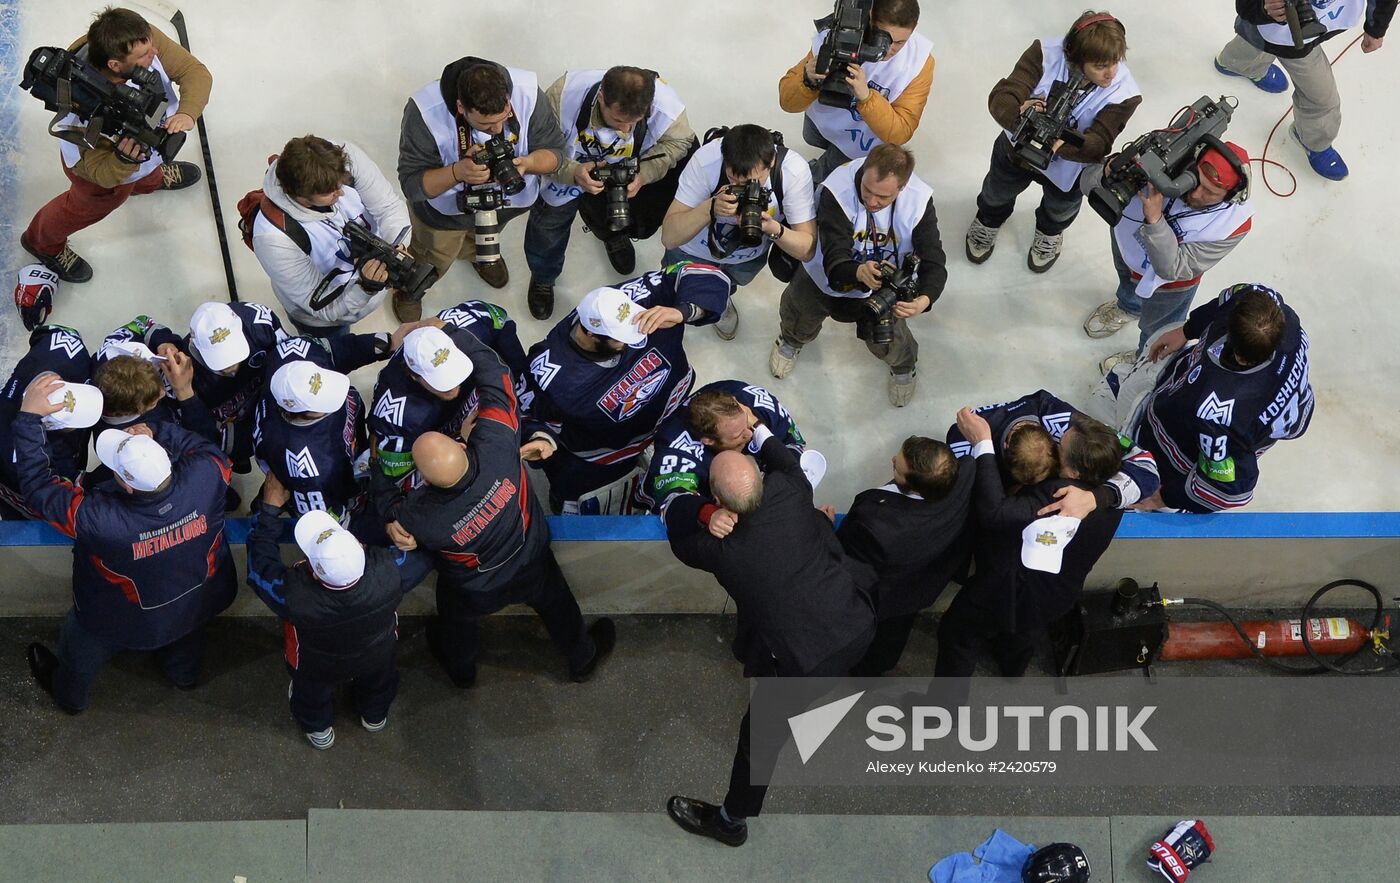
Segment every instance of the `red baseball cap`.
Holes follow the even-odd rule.
[[[1240,176],[1222,153],[1213,147],[1205,150],[1201,155],[1198,167],[1204,176],[1208,166],[1212,174],[1207,177],[1227,190],[1234,190],[1240,183]],[[1250,160],[1248,153],[1242,146],[1227,141],[1225,146],[1231,150],[1243,165],[1247,167]]]

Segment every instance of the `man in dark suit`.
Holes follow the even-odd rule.
[[[738,624],[734,650],[747,676],[846,676],[861,658],[874,632],[875,620],[869,585],[854,576],[827,515],[813,507],[812,490],[795,455],[762,424],[753,428],[763,472],[753,458],[736,451],[719,452],[711,465],[710,482],[717,504],[693,494],[671,498],[663,514],[673,552],[685,565],[711,572],[735,602]],[[751,784],[750,715],[747,710],[742,720],[728,792],[722,806],[677,795],[668,800],[668,813],[683,829],[736,847],[747,839],[746,818],[759,814],[767,786]],[[754,745],[752,766],[762,769],[774,764],[782,743]]]
[[[980,652],[990,649],[1003,675],[1014,677],[1025,673],[1045,627],[1071,610],[1081,595],[1086,577],[1111,542],[1123,514],[1119,509],[1097,508],[1082,520],[1062,515],[1040,518],[1038,512],[1053,501],[1056,491],[1067,486],[1090,490],[1106,482],[1120,467],[1121,451],[1114,431],[1082,415],[1074,417],[1059,446],[1059,476],[1008,494],[1004,488],[987,421],[967,407],[957,417],[958,428],[971,444],[977,470],[975,486],[976,535],[974,576],[957,596],[939,625],[939,652],[934,672],[938,677],[963,678],[973,675]]]
[[[957,572],[965,568],[969,550],[967,528],[976,471],[972,458],[957,459],[945,443],[915,435],[906,439],[892,460],[893,478],[889,484],[859,493],[836,533],[857,574],[867,570],[875,582],[874,592],[878,623],[873,642],[852,674],[871,677],[881,676],[896,667],[919,612],[931,606]]]

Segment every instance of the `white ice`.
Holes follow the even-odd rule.
[[[215,74],[206,118],[242,298],[276,304],[258,263],[235,236],[237,198],[261,183],[266,158],[291,137],[309,133],[357,141],[393,177],[401,111],[408,95],[461,55],[474,54],[537,71],[544,86],[568,68],[634,64],[658,69],[686,102],[694,127],[753,122],[781,129],[798,152],[815,155],[800,139],[801,119],[777,108],[776,82],[810,45],[811,20],[830,11],[826,2],[649,2],[379,3],[362,0],[192,0],[185,7],[193,49]],[[688,349],[701,383],[733,376],[772,388],[832,465],[818,499],[843,509],[858,490],[886,480],[890,455],[908,433],[942,435],[960,405],[1003,400],[1043,387],[1082,402],[1103,355],[1131,346],[1132,329],[1104,342],[1086,339],[1080,323],[1115,288],[1106,227],[1087,207],[1066,236],[1064,256],[1048,275],[1035,276],[1024,267],[1036,196],[1026,193],[988,264],[974,268],[962,256],[962,240],[997,129],[986,110],[986,95],[1034,38],[1062,34],[1085,0],[926,0],[920,30],[934,41],[937,61],[932,95],[912,146],[921,176],[933,186],[950,267],[947,290],[932,312],[913,322],[921,347],[919,388],[912,406],[897,411],[885,399],[885,368],[855,340],[851,326],[829,324],[786,381],[772,380],[766,369],[781,285],[765,274],[738,295],[742,318],[738,339],[724,344],[708,328],[688,332]],[[1337,146],[1352,168],[1351,178],[1336,184],[1317,178],[1281,126],[1269,154],[1298,174],[1298,192],[1287,201],[1270,195],[1255,172],[1255,231],[1206,280],[1201,299],[1233,282],[1259,280],[1278,288],[1300,314],[1309,335],[1318,412],[1306,437],[1276,446],[1264,459],[1254,510],[1379,510],[1392,508],[1400,480],[1400,388],[1392,257],[1400,183],[1390,149],[1400,128],[1393,83],[1400,81],[1400,33],[1368,56],[1353,48],[1337,67],[1345,118]],[[92,283],[62,287],[53,320],[79,328],[91,347],[109,330],[143,312],[183,331],[194,304],[227,297],[207,193],[202,183],[193,190],[135,198],[104,222],[73,237],[72,244],[96,269]],[[1289,101],[1213,72],[1211,58],[1232,35],[1233,4],[1216,0],[1181,0],[1171,3],[1121,2],[1109,8],[1127,24],[1130,65],[1146,96],[1124,137],[1165,124],[1175,110],[1204,94],[1238,96],[1241,104],[1227,135],[1257,155]],[[0,160],[17,166],[18,187],[5,208],[0,256],[12,270],[26,262],[17,238],[36,209],[67,185],[40,104],[17,90],[8,105],[18,109],[19,137]],[[523,218],[507,227],[502,245],[513,275],[508,291],[491,291],[460,263],[429,295],[433,309],[473,297],[496,301],[510,309],[527,347],[548,329],[524,310]],[[83,32],[95,7],[69,0],[22,0],[17,48],[20,64],[37,45],[65,45]],[[616,280],[598,243],[576,226],[559,292],[559,318],[590,288]],[[7,307],[0,338],[8,367],[23,349],[24,329]],[[638,246],[639,268],[659,262],[659,237]],[[387,306],[361,330],[388,329],[393,321]],[[1334,57],[1359,31],[1326,44]],[[374,381],[369,369],[354,378],[366,394]],[[1274,168],[1269,179],[1285,190],[1288,176]],[[200,159],[194,137],[180,159]]]

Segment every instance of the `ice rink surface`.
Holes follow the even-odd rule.
[[[276,304],[260,266],[237,238],[234,205],[245,191],[261,185],[266,159],[291,137],[309,133],[357,142],[394,178],[400,117],[408,95],[460,56],[473,54],[536,71],[544,87],[567,69],[629,64],[655,68],[680,93],[695,129],[753,121],[780,130],[801,154],[816,155],[801,140],[801,118],[778,109],[777,81],[810,45],[813,19],[830,11],[825,1],[755,3],[742,0],[615,0],[609,4],[334,0],[191,0],[183,6],[193,50],[216,77],[207,122],[241,298]],[[1082,403],[1103,355],[1132,346],[1134,328],[1102,342],[1086,339],[1080,322],[1115,289],[1107,227],[1087,206],[1067,234],[1062,259],[1049,273],[1036,277],[1025,268],[1037,191],[1027,191],[988,263],[976,268],[964,258],[962,241],[998,127],[986,111],[986,95],[1033,39],[1061,35],[1086,4],[1081,0],[926,0],[919,29],[935,43],[936,65],[932,95],[911,147],[934,194],[950,264],[947,289],[932,311],[911,323],[921,345],[919,388],[912,406],[897,411],[885,399],[885,365],[867,354],[850,327],[829,323],[787,380],[775,381],[766,369],[782,285],[765,273],[737,295],[742,318],[737,340],[722,343],[710,329],[691,329],[686,346],[702,383],[734,376],[772,389],[832,465],[817,499],[844,509],[858,490],[886,481],[891,453],[911,432],[941,437],[960,405],[1010,399],[1042,387]],[[1285,201],[1266,192],[1255,165],[1255,229],[1235,252],[1208,274],[1197,302],[1233,282],[1260,281],[1280,289],[1309,332],[1317,414],[1307,435],[1269,451],[1252,510],[1337,511],[1392,509],[1400,484],[1399,312],[1390,301],[1396,286],[1384,252],[1396,247],[1400,179],[1386,153],[1400,128],[1400,32],[1377,53],[1348,52],[1336,68],[1345,111],[1337,147],[1351,167],[1351,178],[1336,184],[1315,176],[1282,125],[1268,154],[1298,173],[1298,193]],[[144,312],[182,332],[196,303],[228,296],[204,183],[187,191],[134,198],[105,221],[74,236],[71,244],[95,266],[92,283],[63,286],[52,321],[77,327],[92,348],[111,329]],[[1258,156],[1289,100],[1215,73],[1210,61],[1232,34],[1233,4],[1220,0],[1110,5],[1127,27],[1130,67],[1146,96],[1123,139],[1166,124],[1176,110],[1204,94],[1238,96],[1240,104],[1227,136]],[[10,272],[27,261],[17,239],[36,209],[67,185],[42,106],[16,87],[23,62],[37,45],[66,45],[84,32],[95,6],[68,0],[1,0],[3,90],[0,94],[0,264]],[[462,263],[428,294],[432,310],[475,297],[500,303],[512,313],[527,347],[548,330],[525,310],[524,219],[507,226],[501,246],[513,273],[508,290],[491,291]],[[576,226],[558,293],[557,321],[588,289],[617,280],[599,243]],[[5,306],[0,342],[6,372],[24,348],[25,333],[13,309]],[[659,262],[660,236],[637,246],[639,269]],[[387,306],[358,330],[388,329],[394,322]],[[1325,44],[1334,58],[1360,30]],[[1269,179],[1286,193],[1289,176],[1274,168]],[[200,160],[193,135],[179,159]],[[369,369],[354,378],[364,392],[374,383]],[[172,35],[151,8],[130,4]]]

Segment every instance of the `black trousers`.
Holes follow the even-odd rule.
[[[1069,192],[1062,191],[1041,174],[1017,163],[1013,158],[1013,147],[1004,133],[997,138],[992,149],[989,169],[977,199],[977,221],[989,227],[1000,228],[1012,214],[1017,196],[1034,183],[1039,184],[1044,195],[1035,213],[1037,230],[1047,235],[1059,235],[1073,222],[1080,210],[1083,198],[1077,186]]]
[[[386,719],[390,707],[397,694],[399,678],[394,654],[390,654],[383,663],[350,678],[317,678],[299,670],[291,670],[292,689],[289,702],[292,714],[304,732],[321,732],[334,724],[334,699],[337,688],[349,683],[355,710],[365,721],[374,724]]]
[[[786,738],[761,740],[755,746],[751,733],[751,708],[747,708],[740,724],[728,791],[723,802],[723,808],[732,819],[743,819],[760,814],[768,786],[753,784],[754,771],[770,771],[775,767],[779,753],[786,742]],[[843,677],[850,674],[854,665],[862,658],[875,632],[873,625],[841,651],[799,676],[814,677]],[[773,669],[761,676],[791,677],[799,674],[780,670],[775,663]]]
[[[1023,676],[1045,636],[1044,627],[1035,626],[1009,631],[972,603],[961,603],[965,595],[959,595],[942,618],[938,632],[938,653],[935,665],[935,676],[942,678],[968,678],[974,674],[978,660],[985,653],[990,653],[1004,677]]]
[[[438,618],[432,639],[445,660],[449,674],[458,679],[473,679],[480,645],[479,620],[512,603],[523,603],[531,607],[541,619],[552,641],[566,658],[571,674],[584,666],[593,657],[594,645],[586,630],[580,608],[551,550],[546,547],[543,554],[501,585],[482,591],[452,585],[452,580],[439,576],[436,593]]]
[[[919,613],[915,613],[883,619],[878,622],[873,638],[864,656],[852,670],[851,675],[859,677],[879,677],[897,667]]]

